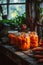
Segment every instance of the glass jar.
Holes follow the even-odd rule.
[[[22,50],[28,50],[30,47],[30,36],[29,38],[28,33],[24,33],[26,32],[22,33],[21,34],[18,38],[18,48]]]
[[[33,48],[38,46],[38,36],[36,32],[31,32],[30,37],[30,47]]]
[[[43,47],[43,38],[40,38],[39,42],[39,46]]]

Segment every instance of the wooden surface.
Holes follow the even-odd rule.
[[[0,52],[2,53],[11,59],[11,60],[19,65],[43,65],[43,64],[39,64],[37,60],[32,56],[34,56],[31,52],[31,50],[26,51],[22,51],[18,50],[15,48],[13,47],[15,46],[5,45],[0,45]]]

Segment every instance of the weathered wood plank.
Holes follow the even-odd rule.
[[[16,62],[16,60],[17,60],[17,62],[21,63],[19,61],[24,60],[27,63],[32,65],[38,65],[38,62],[33,57],[31,57],[29,55],[30,54],[30,50],[27,51],[17,51],[13,46],[9,46],[9,45],[2,45],[2,47],[0,47],[0,51],[1,51],[10,58],[11,58],[13,61]],[[17,59],[19,59],[19,61]],[[16,60],[15,59],[16,59]]]

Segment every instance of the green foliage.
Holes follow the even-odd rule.
[[[18,16],[16,17],[12,20],[5,19],[1,20],[0,19],[0,23],[5,24],[5,23],[10,25],[13,26],[18,26],[19,24],[19,26],[23,23],[26,18],[26,13],[22,14],[22,16]]]

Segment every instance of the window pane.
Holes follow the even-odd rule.
[[[35,18],[35,8],[34,10],[35,6],[34,8],[35,4],[33,2],[32,5],[32,15],[31,15],[34,20]]]
[[[40,22],[42,22],[43,18],[43,3],[41,3],[40,6],[40,18],[41,16]]]
[[[23,3],[27,0],[10,0],[10,3]]]
[[[7,3],[7,0],[0,0],[0,4],[5,3]]]
[[[3,13],[3,15],[7,15],[7,5],[2,5]]]
[[[40,4],[41,12],[40,14],[43,14],[43,3]]]
[[[0,13],[0,20],[2,20],[2,13]]]
[[[0,0],[0,4],[1,4],[1,0]]]
[[[25,14],[25,5],[9,5],[9,13],[8,18],[11,19],[15,18],[18,14],[19,15],[21,16],[24,12]]]

